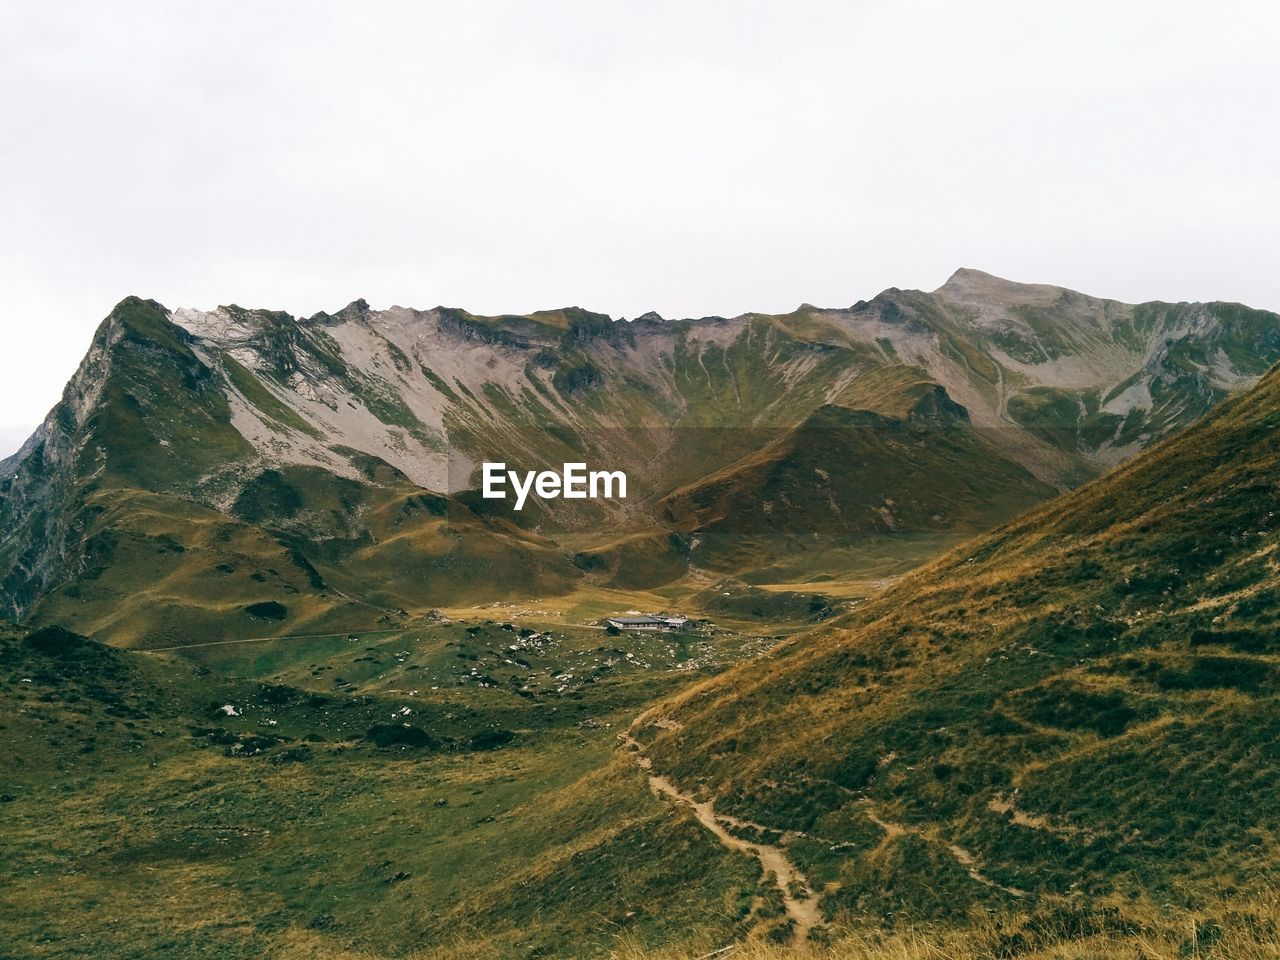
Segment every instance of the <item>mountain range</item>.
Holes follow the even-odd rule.
[[[802,306],[791,314],[669,321],[651,313],[628,323],[574,307],[519,316],[478,316],[456,308],[374,310],[362,301],[308,318],[231,306],[203,312],[128,297],[103,322],[61,401],[19,453],[0,465],[0,612],[14,620],[61,623],[125,646],[166,646],[271,629],[310,632],[395,621],[447,604],[561,595],[588,585],[700,590],[724,577],[771,587],[845,579],[860,565],[893,575],[1125,460],[1254,382],[1280,355],[1277,315],[1229,303],[1125,305],[1050,286],[1015,284],[966,268],[933,293],[892,289],[842,310]],[[626,502],[535,501],[520,514],[477,497],[479,462],[498,460],[529,469],[571,461],[627,471],[633,488]]]

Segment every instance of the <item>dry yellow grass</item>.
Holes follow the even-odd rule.
[[[1219,911],[1217,920],[1205,913],[1152,922],[1146,930],[1127,934],[1070,935],[1064,929],[1055,940],[1051,930],[1041,941],[1011,942],[1007,924],[990,917],[965,931],[908,930],[889,932],[843,932],[825,942],[792,947],[759,940],[718,946],[695,939],[673,947],[650,948],[639,940],[623,937],[607,955],[608,960],[992,960],[998,958],[1025,960],[1274,960],[1280,956],[1280,909],[1274,901]],[[291,930],[278,941],[276,955],[283,960],[319,957],[325,960],[376,960],[384,955],[341,948],[330,939],[309,931]],[[494,955],[494,945],[480,940],[462,939],[448,946],[405,954],[412,960],[486,960]]]
[[[828,942],[795,947],[757,941],[719,946],[696,944],[666,949],[650,949],[637,942],[622,941],[609,960],[989,960],[1016,957],[1020,960],[1201,960],[1273,960],[1280,955],[1280,908],[1273,897],[1269,902],[1227,907],[1215,914],[1199,913],[1174,919],[1154,920],[1136,932],[1081,936],[1065,929],[1020,941],[1011,939],[1009,925],[990,917],[967,929],[941,932],[910,930],[887,932],[846,932],[833,936]]]

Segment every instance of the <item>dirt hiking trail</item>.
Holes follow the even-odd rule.
[[[646,772],[651,790],[657,795],[666,796],[691,808],[700,824],[710,831],[725,847],[758,859],[767,875],[772,874],[788,915],[793,922],[793,943],[804,944],[813,928],[823,925],[817,897],[804,876],[795,866],[781,847],[742,839],[727,830],[725,825],[738,823],[735,818],[718,816],[711,801],[700,801],[680,790],[669,778],[653,772],[651,759],[643,754],[640,744],[624,733],[617,739],[635,763]]]

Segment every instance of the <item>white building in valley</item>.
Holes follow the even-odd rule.
[[[620,630],[649,632],[668,631],[675,631],[685,628],[689,622],[688,618],[680,616],[615,616],[604,619],[604,624]]]

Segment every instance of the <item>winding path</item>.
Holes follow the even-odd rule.
[[[646,772],[650,788],[654,793],[688,805],[693,811],[698,821],[716,837],[725,847],[758,859],[766,873],[772,873],[787,913],[793,923],[793,940],[797,945],[806,942],[811,931],[823,924],[817,897],[804,876],[795,866],[781,847],[744,840],[730,832],[725,825],[738,822],[733,818],[716,815],[713,801],[698,801],[691,795],[682,791],[668,778],[653,772],[651,759],[644,755],[640,744],[628,735],[619,735],[619,741],[639,767]]]

